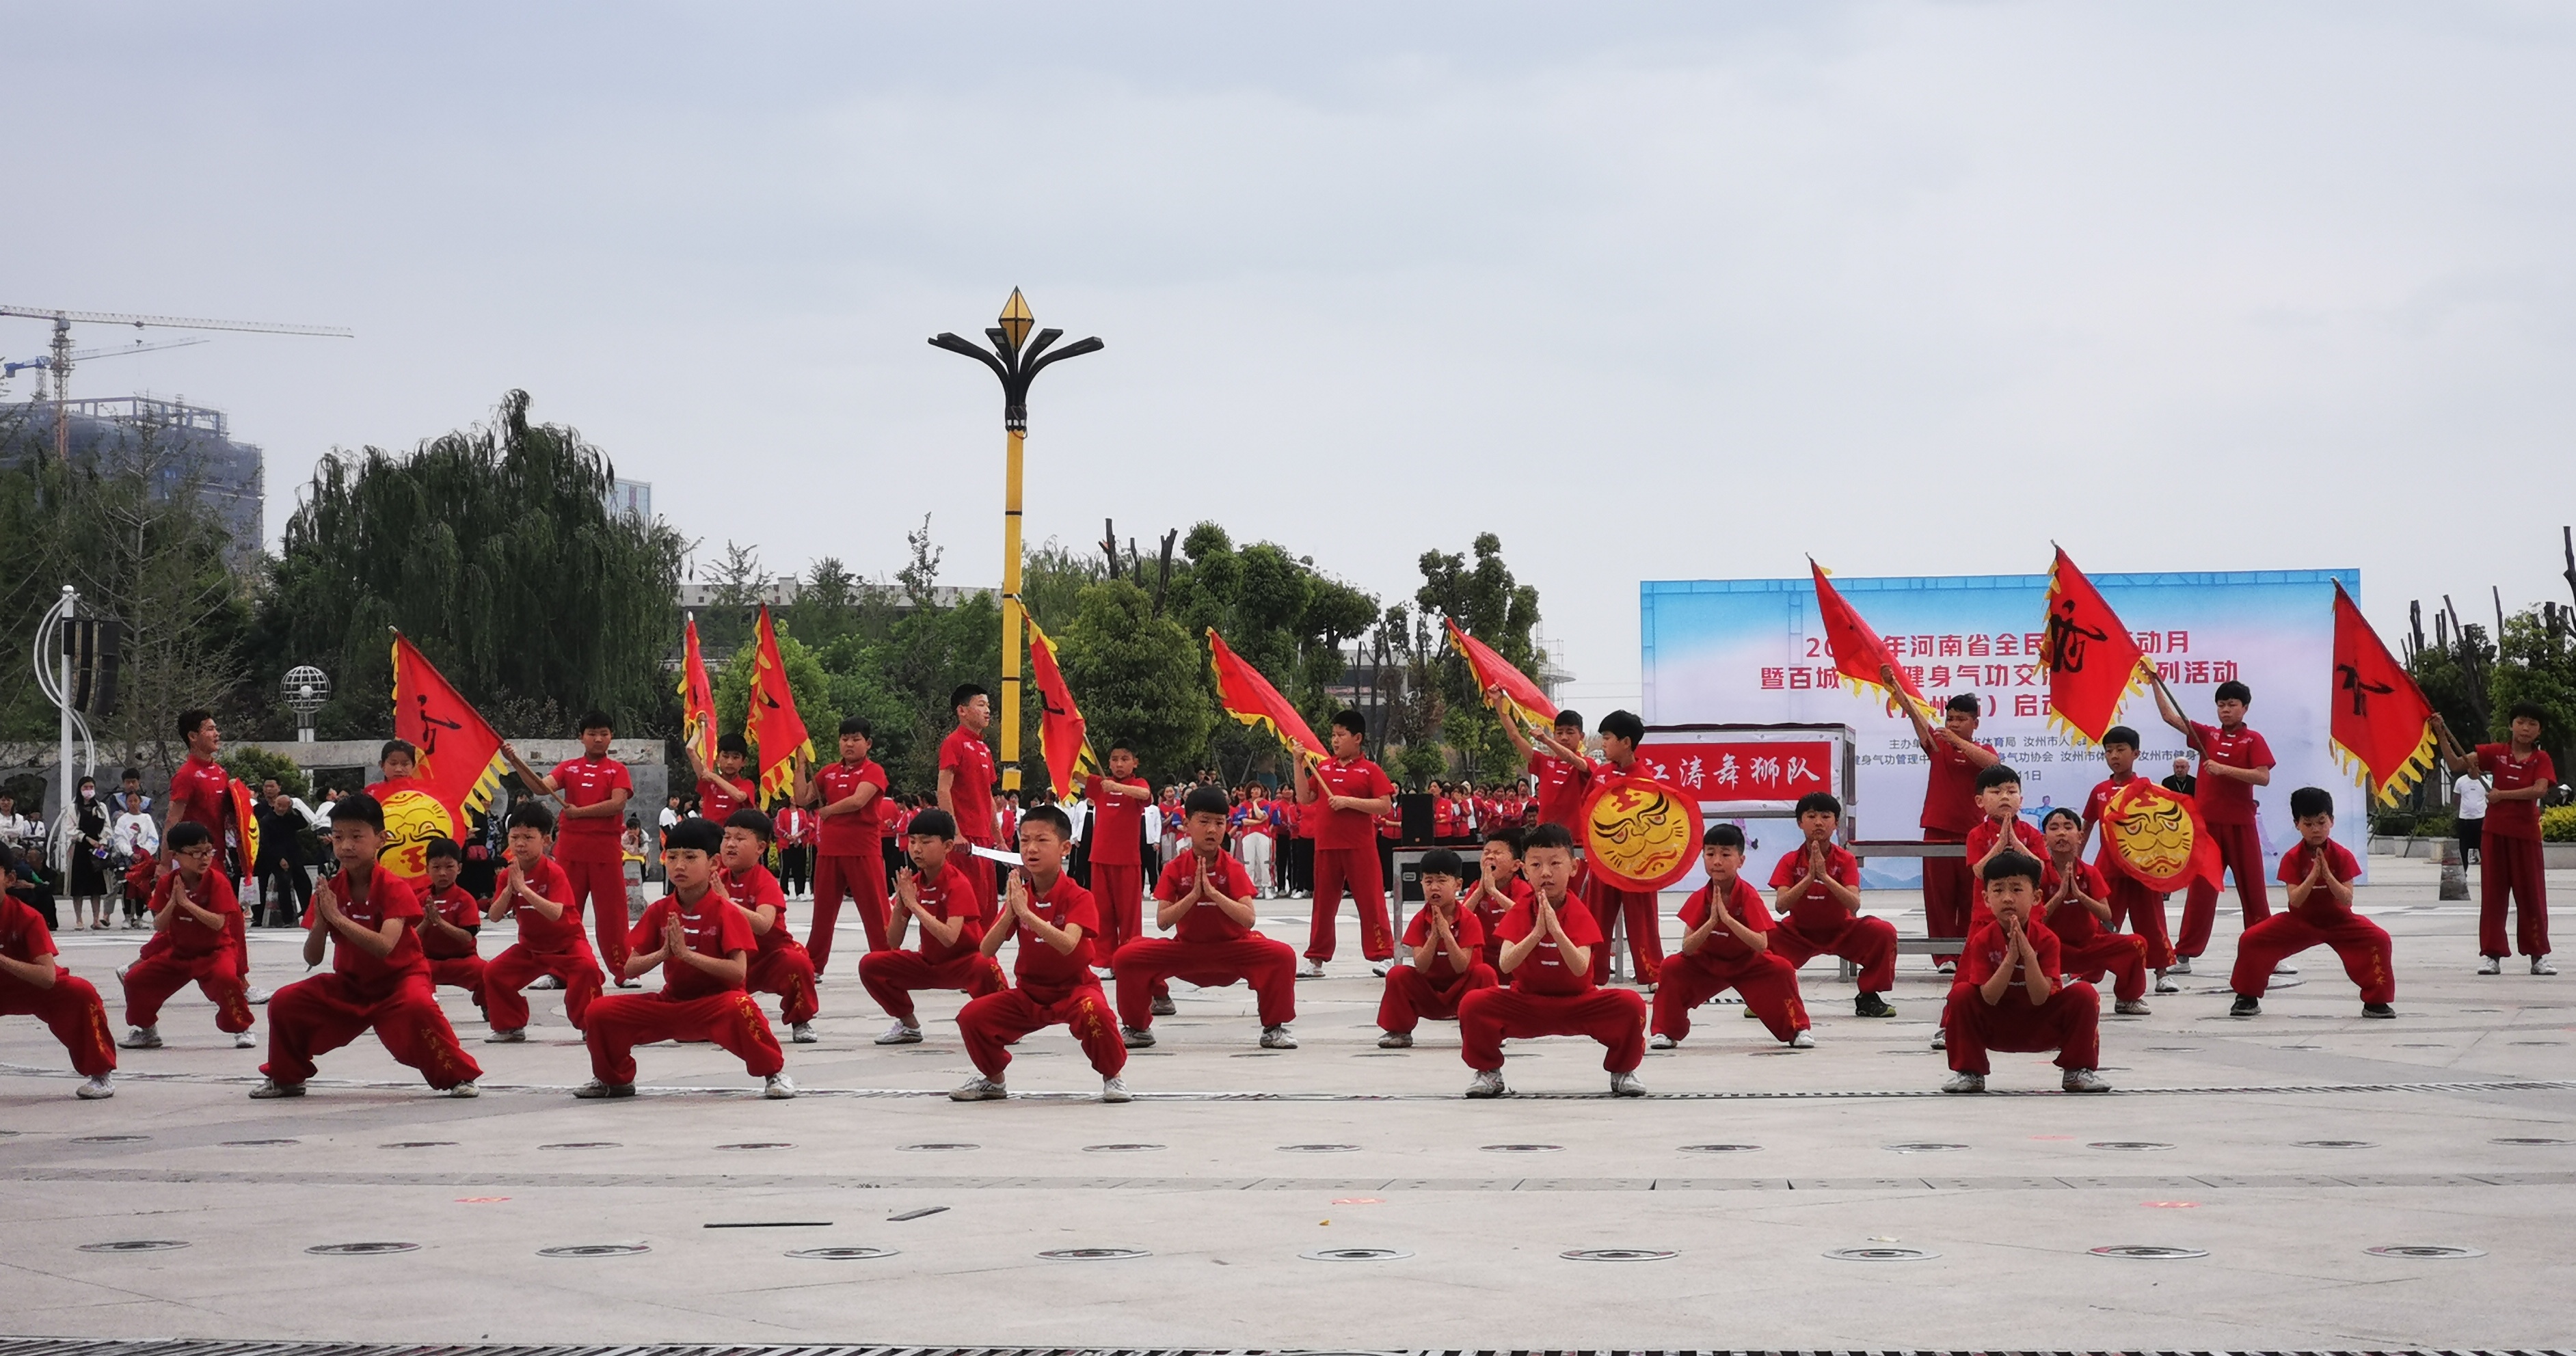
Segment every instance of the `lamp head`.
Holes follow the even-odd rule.
[[[1020,290],[1015,287],[999,318],[999,324],[1011,350],[1017,350],[1024,344],[1034,324],[1034,318]]]

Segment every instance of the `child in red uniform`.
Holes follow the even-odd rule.
[[[2220,683],[2214,693],[2217,727],[2192,722],[2181,713],[2160,683],[2154,690],[2163,719],[2185,735],[2202,757],[2195,796],[2202,823],[2218,847],[2226,872],[2233,873],[2245,924],[2249,928],[2269,916],[2262,848],[2257,834],[2253,787],[2268,785],[2275,760],[2263,737],[2242,723],[2251,701],[2250,688],[2239,680]],[[2171,973],[2191,974],[2191,961],[2205,951],[2214,923],[2218,887],[2204,879],[2195,879],[2188,891]]]
[[[1981,817],[1966,837],[1966,859],[1983,880],[1983,868],[1987,862],[2016,852],[2046,864],[2049,854],[2043,835],[2022,818],[2023,785],[2016,769],[1998,762],[1981,770],[1975,778],[1976,801]],[[1982,906],[1971,911],[1975,922],[1985,922],[1985,911]]]
[[[1926,792],[1919,822],[1924,843],[1962,844],[1979,819],[1974,779],[2000,760],[1993,746],[1975,740],[1983,707],[1974,693],[1958,693],[1946,701],[1942,726],[1933,727],[1911,703],[1902,703],[1928,764]],[[1938,938],[1965,937],[1979,911],[1980,890],[1968,857],[1926,857],[1923,861],[1923,881],[1928,935]],[[1882,675],[1889,691],[1900,691],[1892,666],[1883,666]],[[1952,972],[1956,954],[1934,956],[1938,970]]]
[[[2155,971],[2155,991],[2160,994],[2180,992],[2165,976],[2175,957],[2168,934],[2163,895],[2143,884],[2118,863],[2118,857],[2106,841],[2092,863],[2107,884],[2113,929],[2124,925],[2143,942],[2144,964]],[[2142,744],[2136,730],[2119,724],[2106,731],[2101,744],[2109,776],[2093,788],[2082,816],[2087,835],[2099,826],[2112,796],[2136,777],[2134,766]]]
[[[256,1043],[250,1032],[253,1021],[234,951],[241,910],[230,883],[215,863],[217,848],[204,823],[188,819],[172,826],[165,841],[164,861],[171,867],[155,884],[152,902],[157,948],[148,949],[122,976],[130,1032],[121,1043],[127,1049],[153,1049],[163,1045],[156,1023],[163,1001],[191,980],[215,1007],[218,1030],[233,1034],[235,1048],[250,1048]]]
[[[936,804],[952,816],[959,836],[970,846],[957,863],[978,892],[979,909],[988,928],[996,921],[993,862],[973,855],[972,847],[997,848],[996,817],[993,796],[996,773],[993,757],[982,735],[992,719],[989,693],[972,683],[960,685],[952,693],[951,704],[958,723],[940,744]]]
[[[220,733],[211,713],[200,709],[182,713],[178,723],[188,754],[172,775],[163,837],[165,845],[161,875],[167,877],[174,854],[166,849],[170,831],[183,822],[204,825],[214,846],[213,867],[229,884],[244,877],[240,869],[248,863],[227,863],[225,849],[234,831],[229,773],[214,760],[220,747]],[[247,992],[248,954],[245,918],[237,908],[226,922],[233,948],[228,957]],[[152,958],[167,944],[157,936],[146,943],[141,955]],[[264,995],[247,994],[247,1002],[265,1002]]]
[[[2525,701],[2512,706],[2508,719],[2509,742],[2477,745],[2471,752],[2461,753],[2439,714],[2433,717],[2448,768],[2460,775],[2484,774],[2491,782],[2480,853],[2481,922],[2480,927],[2481,975],[2500,974],[2503,959],[2514,953],[2506,937],[2505,918],[2509,904],[2515,907],[2515,937],[2533,975],[2557,974],[2549,955],[2546,890],[2539,822],[2539,802],[2553,789],[2556,780],[2552,758],[2538,747],[2543,730],[2543,709]]]
[[[524,799],[511,807],[506,838],[508,859],[486,913],[493,923],[516,916],[518,940],[488,963],[484,974],[484,995],[490,1030],[487,1043],[523,1042],[530,1012],[522,991],[540,975],[551,975],[564,986],[566,1018],[575,1031],[583,1029],[588,1009],[601,994],[606,978],[581,929],[581,917],[565,870],[547,854],[556,821],[545,804]]]
[[[2288,910],[2258,922],[2241,936],[2230,985],[2236,995],[2229,1015],[2246,1018],[2260,1015],[2260,1000],[2279,961],[2318,944],[2332,947],[2361,994],[2364,1018],[2394,1018],[2393,948],[2389,935],[2378,925],[2351,912],[2352,883],[2360,867],[2348,850],[2330,840],[2334,821],[2332,794],[2309,786],[2293,792],[2290,805],[2302,842],[2284,857],[2278,876],[2288,889]]]
[[[1882,995],[1892,987],[1896,948],[1896,928],[1885,919],[1860,915],[1858,858],[1832,840],[1842,811],[1837,797],[1816,791],[1800,798],[1796,816],[1805,841],[1780,858],[1770,876],[1779,925],[1770,932],[1769,951],[1796,970],[1817,954],[1831,954],[1858,967],[1855,1015],[1864,1018],[1886,1018],[1895,1014]]]
[[[2146,987],[2145,944],[2141,938],[2108,930],[2114,920],[2106,886],[2097,868],[2081,859],[2086,830],[2081,816],[2070,807],[2057,806],[2044,817],[2042,832],[2049,855],[2047,898],[2043,921],[2060,942],[2060,960],[2066,972],[2094,981],[2107,972],[2115,981],[2115,1014],[2135,1016],[2152,1015],[2143,998]]]
[[[628,930],[622,835],[626,807],[633,794],[633,782],[624,764],[607,756],[614,736],[610,717],[595,710],[582,717],[580,733],[583,756],[559,764],[550,775],[537,774],[506,741],[501,748],[533,796],[560,795],[566,808],[560,814],[560,835],[553,854],[556,867],[570,886],[573,924],[577,927],[583,901],[587,899],[598,944],[597,955],[622,976]],[[632,987],[623,977],[618,987]]]
[[[1440,847],[1425,854],[1418,868],[1425,903],[1409,922],[1403,941],[1411,950],[1411,963],[1393,968],[1386,977],[1378,1018],[1380,1048],[1403,1049],[1413,1046],[1413,1033],[1421,1020],[1453,1020],[1467,995],[1499,985],[1498,973],[1481,958],[1486,938],[1483,924],[1458,896],[1465,866],[1454,851]]]
[[[998,961],[980,949],[986,930],[973,883],[949,858],[956,847],[954,820],[943,810],[929,809],[912,816],[906,828],[909,864],[896,875],[896,913],[892,926],[890,947],[869,952],[859,963],[859,976],[870,997],[894,1018],[894,1025],[874,1042],[880,1045],[913,1044],[923,1040],[911,994],[922,989],[952,989],[976,998],[1008,988],[1008,981]],[[918,951],[901,950],[905,932],[918,919],[922,936]]]
[[[1523,829],[1508,826],[1487,830],[1480,855],[1478,880],[1461,902],[1461,907],[1474,916],[1483,935],[1481,959],[1487,967],[1494,969],[1499,983],[1499,961],[1502,945],[1499,933],[1501,923],[1514,907],[1527,903],[1532,897],[1531,887],[1522,874]]]
[[[682,740],[697,779],[696,791],[701,817],[720,827],[729,825],[737,811],[754,807],[759,794],[753,780],[743,774],[751,752],[745,739],[739,734],[721,735],[712,767],[702,757],[694,740]]]
[[[813,882],[813,911],[806,945],[818,978],[827,966],[842,898],[846,892],[858,912],[870,952],[888,947],[883,831],[888,781],[882,768],[871,759],[871,724],[861,717],[847,717],[839,725],[839,760],[808,775],[800,757],[794,797],[800,804],[816,806],[818,848]]]
[[[1254,991],[1261,1026],[1260,1049],[1297,1049],[1288,1025],[1295,1020],[1295,951],[1255,931],[1254,882],[1242,863],[1223,849],[1231,804],[1222,788],[1200,785],[1189,792],[1183,802],[1187,848],[1162,870],[1155,888],[1157,928],[1173,930],[1172,938],[1139,938],[1121,950],[1112,963],[1124,1045],[1140,1048],[1153,1046],[1151,1002],[1173,977],[1203,989],[1244,982]]]
[[[1568,899],[1574,868],[1572,837],[1562,825],[1543,825],[1528,836],[1524,851],[1525,870],[1534,891],[1531,902],[1515,908],[1503,921],[1502,973],[1511,977],[1511,987],[1479,990],[1464,996],[1459,1012],[1463,1059],[1477,1072],[1466,1093],[1470,1098],[1495,1098],[1509,1091],[1502,1078],[1503,1039],[1556,1035],[1585,1035],[1603,1044],[1614,1096],[1643,1096],[1646,1091],[1634,1072],[1644,1058],[1645,999],[1630,989],[1596,989],[1592,979],[1592,951],[1604,943],[1588,909]]]
[[[266,1078],[248,1095],[260,1099],[303,1096],[317,1056],[339,1048],[371,1028],[394,1059],[421,1072],[431,1087],[453,1097],[477,1097],[480,1067],[462,1050],[437,1001],[413,925],[425,912],[414,888],[377,864],[386,840],[381,805],[373,797],[358,793],[342,797],[330,810],[331,846],[341,870],[315,885],[302,957],[309,968],[321,963],[327,942],[334,969],[279,988],[270,1004],[270,1055],[260,1069]]]
[[[1814,1041],[1799,991],[1795,967],[1774,948],[1775,925],[1758,892],[1740,876],[1746,843],[1741,828],[1728,822],[1709,826],[1703,836],[1703,861],[1709,883],[1688,898],[1678,917],[1685,930],[1678,953],[1666,959],[1654,1000],[1650,1049],[1672,1049],[1691,1031],[1691,1011],[1731,987],[1741,993],[1748,1012],[1761,1020],[1775,1038],[1797,1049],[1813,1048]]]
[[[784,894],[775,876],[763,865],[774,832],[769,817],[757,809],[738,808],[722,824],[720,882],[723,894],[743,913],[756,942],[743,985],[748,993],[773,993],[781,998],[780,1020],[789,1025],[792,1043],[814,1043],[817,1038],[810,1025],[819,1010],[818,987],[810,957],[784,923]]]
[[[484,1007],[485,964],[478,954],[478,935],[483,911],[474,896],[456,883],[463,864],[463,852],[455,842],[442,836],[431,839],[423,851],[427,871],[419,941],[434,984],[464,989],[478,1008]]]
[[[1547,731],[1533,731],[1537,743],[1523,733],[1518,718],[1508,711],[1504,690],[1498,685],[1487,690],[1488,704],[1495,708],[1505,734],[1523,758],[1536,782],[1535,822],[1560,824],[1573,831],[1587,786],[1591,763],[1582,748],[1584,737],[1583,717],[1574,710],[1559,710]]]
[[[1127,1054],[1115,1027],[1111,1005],[1092,972],[1089,939],[1098,924],[1093,897],[1063,870],[1073,842],[1069,817],[1059,808],[1048,804],[1028,811],[1019,827],[1023,868],[1010,872],[1004,910],[979,944],[982,956],[995,957],[1005,939],[1017,935],[1014,987],[973,999],[962,1008],[956,1022],[980,1075],[950,1092],[955,1101],[1001,1100],[1008,1096],[1003,1077],[1011,1058],[1008,1047],[1026,1035],[1049,1025],[1066,1024],[1102,1081],[1101,1101],[1121,1104],[1131,1099],[1121,1074]]]
[[[1391,809],[1394,785],[1377,765],[1363,756],[1366,728],[1365,717],[1348,709],[1333,715],[1330,736],[1333,758],[1306,763],[1296,780],[1298,800],[1314,818],[1313,907],[1303,977],[1321,977],[1336,948],[1336,920],[1345,886],[1349,888],[1360,923],[1363,954],[1371,963],[1392,961],[1393,941],[1375,835],[1375,818]]]
[[[718,878],[725,831],[703,818],[691,818],[664,833],[662,863],[672,893],[650,904],[629,935],[625,973],[634,977],[660,967],[665,987],[650,994],[604,996],[591,1006],[584,1032],[594,1077],[573,1092],[580,1099],[632,1097],[636,1072],[633,1047],[658,1041],[711,1042],[741,1058],[749,1072],[764,1079],[765,1098],[794,1098],[797,1089],[783,1072],[784,1056],[761,1010],[744,987],[755,942],[746,912],[729,898]]]
[[[81,1100],[113,1097],[116,1057],[101,998],[92,985],[60,968],[56,961],[57,949],[39,912],[7,892],[17,884],[22,870],[14,854],[0,851],[0,1016],[33,1016],[42,1021],[69,1052],[75,1071],[87,1079],[74,1093]]]
[[[1619,889],[1588,873],[1584,897],[1592,908],[1597,927],[1606,940],[1623,917],[1636,982],[1651,987],[1657,983],[1663,953],[1660,925],[1659,897],[1656,892]],[[1645,732],[1641,718],[1626,710],[1616,710],[1601,719],[1598,730],[1605,761],[1601,767],[1583,772],[1587,790],[1593,773],[1643,774],[1637,763],[1637,747]],[[1609,981],[1611,952],[1606,944],[1593,950],[1593,982],[1598,985]]]
[[[2034,916],[2042,897],[2044,867],[2039,860],[2016,851],[1993,856],[1980,867],[1988,916],[1969,935],[1957,981],[1950,991],[1943,1019],[1951,1076],[1941,1089],[1947,1093],[1984,1093],[1989,1069],[1988,1050],[2027,1053],[2057,1051],[2064,1092],[2107,1092],[2110,1086],[2097,1075],[2099,996],[2089,984],[2064,980],[2058,938]]]
[[[1154,799],[1150,783],[1136,774],[1137,758],[1127,745],[1113,743],[1108,754],[1108,775],[1087,778],[1084,791],[1094,817],[1089,861],[1091,890],[1101,914],[1101,931],[1094,941],[1094,955],[1099,962],[1114,968],[1117,951],[1142,936],[1144,810]]]

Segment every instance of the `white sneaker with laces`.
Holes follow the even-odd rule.
[[[2492,956],[2484,956],[2481,960],[2476,973],[2481,976],[2496,976],[2502,973],[2500,957]]]
[[[1648,1049],[1656,1051],[1674,1050],[1676,1043],[1671,1036],[1663,1033],[1656,1033],[1650,1036],[1648,1043]]]
[[[1268,1050],[1293,1050],[1298,1048],[1298,1044],[1287,1026],[1275,1025],[1264,1028],[1259,1041],[1260,1048]]]
[[[978,1076],[952,1090],[949,1096],[952,1101],[967,1102],[1005,1099],[1008,1094],[1003,1083]]]
[[[2114,1010],[2115,1015],[2136,1016],[2145,1016],[2152,1015],[2150,1007],[2141,1000],[2131,999],[2129,1000],[2116,1000]]]
[[[815,1043],[819,1040],[810,1023],[800,1022],[791,1026],[791,1043]]]
[[[1320,961],[1308,960],[1305,964],[1297,973],[1298,978],[1322,978],[1325,974],[1324,964]]]
[[[1372,962],[1371,970],[1374,977],[1383,978],[1389,974],[1393,967],[1393,961]]]
[[[2169,969],[2168,973],[2175,975],[2188,976],[2193,975],[2192,957],[2177,955]]]
[[[233,1046],[237,1049],[245,1049],[254,1048],[257,1044],[256,1038],[250,1030],[234,1033]]]
[[[2069,1093],[2103,1093],[2111,1090],[2111,1086],[2092,1069],[2073,1069],[2065,1071],[2062,1080],[2062,1090]]]
[[[1123,1104],[1132,1101],[1132,1094],[1121,1076],[1104,1077],[1100,1101],[1107,1104]]]
[[[923,1038],[919,1028],[897,1022],[873,1041],[875,1045],[885,1046],[920,1043]]]
[[[2159,995],[2172,995],[2181,993],[2180,986],[2173,983],[2167,977],[2165,972],[2159,971],[2153,987],[2153,992]]]
[[[2532,956],[2530,962],[2529,973],[2536,976],[2553,976],[2557,974],[2556,968],[2547,956]]]
[[[133,1049],[160,1049],[164,1043],[157,1033],[157,1027],[133,1027],[126,1036],[118,1042],[120,1048]]]
[[[1794,1033],[1788,1044],[1791,1049],[1811,1049],[1816,1045],[1811,1029],[1801,1029]]]
[[[1377,1043],[1381,1049],[1410,1049],[1414,1043],[1412,1032],[1387,1032],[1382,1034]]]
[[[496,1029],[490,1031],[485,1038],[485,1043],[524,1043],[526,1039],[524,1028]]]
[[[447,1097],[462,1099],[471,1099],[480,1097],[480,1089],[475,1081],[470,1080],[454,1085],[444,1092]]]
[[[1943,1093],[1956,1094],[1983,1094],[1986,1090],[1986,1079],[1984,1074],[1965,1072],[1952,1073],[1940,1088]]]
[[[91,1077],[76,1090],[75,1097],[84,1100],[97,1100],[113,1097],[115,1092],[112,1072],[104,1072]]]
[[[1647,1095],[1647,1090],[1633,1071],[1612,1073],[1610,1081],[1610,1089],[1613,1097],[1642,1097]]]
[[[791,1079],[783,1071],[766,1076],[763,1092],[765,1098],[778,1100],[791,1099],[797,1095],[798,1089]]]
[[[1478,1070],[1464,1096],[1474,1099],[1487,1099],[1500,1097],[1508,1092],[1500,1070]]]

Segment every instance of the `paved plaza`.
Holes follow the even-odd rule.
[[[1925,959],[1905,959],[1891,1020],[1858,1020],[1828,958],[1802,973],[1819,1047],[1786,1052],[1727,1004],[1710,1006],[1681,1050],[1647,1056],[1645,1101],[1609,1100],[1596,1046],[1565,1039],[1512,1044],[1509,1100],[1468,1103],[1454,1026],[1431,1024],[1410,1052],[1375,1047],[1378,992],[1348,927],[1330,977],[1300,985],[1299,1051],[1260,1052],[1248,991],[1175,988],[1180,1010],[1126,1069],[1139,1100],[1112,1107],[1061,1028],[1023,1042],[1006,1104],[952,1105],[943,1094],[971,1074],[942,998],[924,1004],[925,1045],[889,1048],[845,954],[825,982],[820,1044],[788,1047],[802,1098],[776,1103],[713,1046],[646,1047],[635,1101],[574,1101],[588,1062],[555,994],[540,994],[530,1044],[493,1047],[460,994],[446,1008],[487,1073],[479,1101],[437,1098],[368,1039],[328,1058],[303,1101],[251,1102],[258,1052],[234,1051],[192,989],[164,1011],[165,1050],[127,1053],[113,1101],[78,1103],[62,1053],[31,1018],[0,1021],[0,1184],[10,1333],[45,1335],[561,1343],[786,1342],[1351,1348],[1802,1347],[2267,1349],[2570,1346],[2576,1309],[2576,978],[2476,977],[2474,905],[2438,903],[2432,867],[2379,856],[2358,905],[2397,938],[2398,1021],[2366,1021],[2329,951],[2309,952],[2257,1021],[2226,1017],[2227,921],[2203,971],[2144,1018],[2105,1018],[2106,1097],[2063,1096],[2045,1056],[1997,1055],[1993,1096],[1939,1096],[1944,1060],[1928,1048],[1943,991]],[[63,959],[109,994],[140,933],[68,935]],[[299,974],[290,933],[255,933],[254,982],[273,987]],[[1303,901],[1275,901],[1263,930],[1301,939]],[[1918,933],[1920,908],[1901,893],[1866,900]],[[2095,1255],[2138,1247],[2192,1250],[2182,1258]],[[1098,1249],[1141,1255],[1053,1260],[1046,1252]],[[2472,1250],[2460,1257],[2372,1253],[2426,1247]],[[2576,899],[2576,873],[2553,873],[2553,893]]]

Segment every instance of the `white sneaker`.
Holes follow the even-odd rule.
[[[96,1100],[110,1098],[115,1094],[112,1072],[92,1076],[76,1090],[75,1097],[84,1100]]]
[[[1297,1042],[1287,1027],[1283,1025],[1265,1027],[1259,1041],[1260,1048],[1270,1050],[1293,1050],[1298,1048]]]
[[[469,1080],[457,1084],[446,1090],[444,1095],[452,1098],[471,1099],[480,1097],[480,1089],[475,1081]]]
[[[255,1048],[257,1041],[253,1032],[246,1030],[234,1034],[233,1045],[235,1049],[246,1049]]]
[[[1677,1043],[1669,1035],[1662,1033],[1655,1033],[1649,1037],[1648,1046],[1649,1050],[1662,1051],[1674,1049]]]
[[[2168,973],[2175,975],[2188,976],[2193,975],[2192,957],[2177,955],[2169,969]]]
[[[874,1044],[884,1046],[920,1043],[923,1038],[921,1029],[898,1022],[874,1040]]]
[[[1110,1076],[1103,1079],[1100,1101],[1107,1104],[1123,1104],[1132,1101],[1132,1096],[1122,1077]]]
[[[524,1028],[496,1029],[490,1031],[485,1038],[485,1043],[523,1043],[526,1039]]]
[[[564,982],[560,977],[550,974],[544,974],[531,981],[526,987],[528,991],[548,990],[561,990],[565,988]]]
[[[163,1047],[163,1040],[158,1036],[157,1027],[133,1027],[126,1037],[118,1042],[120,1048],[133,1049],[155,1049]]]
[[[2481,976],[2496,976],[2501,974],[2501,957],[2493,956],[2484,956],[2481,960],[2476,973]]]
[[[1986,1090],[1986,1077],[1982,1073],[1958,1072],[1952,1074],[1941,1087],[1942,1093],[1957,1094],[1983,1094]]]
[[[271,1099],[303,1097],[306,1090],[303,1083],[280,1083],[272,1079],[264,1078],[262,1082],[249,1092],[249,1098],[264,1100]]]
[[[764,1098],[781,1100],[794,1098],[797,1094],[797,1087],[784,1072],[769,1074],[765,1080],[763,1094]]]
[[[1393,961],[1372,962],[1371,970],[1374,977],[1383,978],[1387,976],[1393,967]]]
[[[2533,956],[2530,960],[2530,974],[2537,976],[2553,976],[2558,973],[2554,965],[2547,956]]]
[[[1387,1032],[1382,1034],[1377,1043],[1381,1049],[1406,1049],[1413,1047],[1414,1039],[1411,1032]]]
[[[253,987],[246,989],[245,996],[246,1002],[255,1006],[266,1005],[272,997],[272,991]]]
[[[1811,1030],[1807,1029],[1801,1029],[1794,1033],[1788,1044],[1791,1049],[1813,1049],[1816,1043]]]
[[[1297,973],[1298,978],[1322,978],[1325,973],[1324,965],[1321,961],[1308,960],[1305,964]]]
[[[1946,1050],[1946,1028],[1938,1028],[1932,1038],[1930,1048],[1937,1052]]]
[[[1464,1096],[1474,1099],[1498,1098],[1509,1092],[1499,1070],[1478,1070]]]
[[[810,1023],[801,1022],[791,1025],[791,1043],[815,1043],[819,1040]]]
[[[2152,1015],[2151,1010],[2147,1004],[2141,1000],[2116,1000],[2114,1008],[2115,1015],[2134,1016],[2145,1016]]]
[[[2181,993],[2180,986],[2173,983],[2167,978],[2167,972],[2158,971],[2153,988],[2153,992],[2159,995],[2172,995]]]
[[[1008,1095],[1003,1083],[978,1076],[952,1090],[949,1095],[950,1099],[957,1102],[968,1102],[1005,1099]]]
[[[2110,1085],[2091,1069],[2073,1069],[2065,1071],[2062,1079],[2062,1091],[2069,1093],[2103,1093],[2111,1090]]]
[[[1647,1095],[1647,1090],[1634,1072],[1623,1071],[1611,1074],[1610,1087],[1613,1097],[1642,1097]]]
[[[2294,976],[2300,973],[2298,967],[2286,962],[2276,964],[2273,974],[2277,975]]]
[[[1120,1030],[1122,1044],[1132,1049],[1152,1048],[1156,1043],[1156,1038],[1149,1028],[1135,1028],[1122,1026]]]

